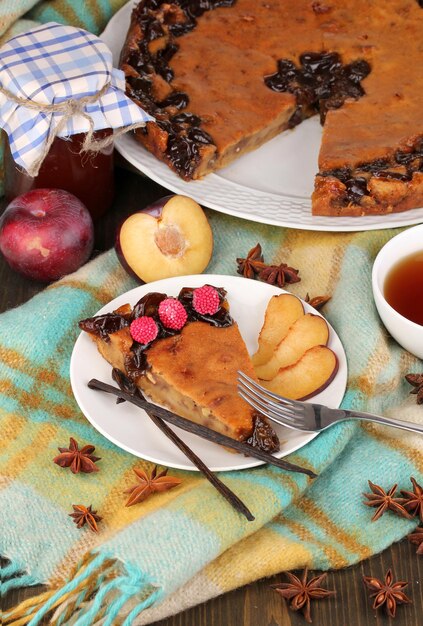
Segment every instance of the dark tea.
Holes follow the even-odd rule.
[[[384,296],[388,303],[400,314],[410,320],[418,324],[423,326],[423,250],[406,257],[397,263],[389,272],[384,283]]]

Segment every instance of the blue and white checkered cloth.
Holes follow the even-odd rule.
[[[12,38],[0,50],[0,87],[10,92],[16,97],[38,105],[54,105],[91,96],[103,90],[100,98],[85,105],[83,111],[92,118],[93,130],[116,129],[142,123],[153,119],[125,95],[125,81],[123,72],[112,67],[112,53],[98,37],[82,29],[53,23],[48,23]],[[0,126],[7,133],[12,155],[16,163],[27,171],[43,154],[47,139],[57,126],[65,113],[61,111],[43,111],[11,100],[4,93],[0,93]],[[88,132],[90,124],[86,117],[77,112],[66,120],[57,136],[66,137],[74,134]]]

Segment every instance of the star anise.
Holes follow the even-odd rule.
[[[77,525],[77,528],[81,528],[87,523],[89,527],[93,532],[98,532],[97,522],[101,521],[103,518],[96,514],[98,513],[92,510],[92,505],[86,507],[83,505],[77,504],[79,505],[73,505],[74,512],[68,515],[73,518],[74,523]]]
[[[404,506],[406,510],[410,512],[414,516],[418,516],[421,522],[423,523],[423,489],[417,482],[412,476],[410,479],[412,483],[413,487],[413,491],[400,490],[402,494],[406,500]]]
[[[249,251],[246,258],[237,258],[236,261],[238,266],[237,273],[247,278],[254,278],[262,270],[268,266],[264,262],[261,245],[259,243]]]
[[[307,581],[308,570],[307,567],[304,571],[301,579],[289,572],[285,573],[288,577],[289,581],[272,585],[270,586],[283,597],[290,600],[290,608],[295,611],[302,609],[306,621],[312,623],[310,612],[310,601],[322,599],[337,594],[332,590],[328,590],[320,587],[321,582],[326,578],[327,574],[324,573],[319,576],[314,577]]]
[[[281,288],[288,284],[299,282],[301,279],[298,275],[299,270],[293,268],[282,262],[279,266],[272,265],[266,267],[259,272],[258,277],[261,280],[269,284],[277,286]]]
[[[423,555],[423,526],[418,526],[414,531],[414,532],[408,535],[408,538],[410,542],[418,546],[417,553],[419,555]]]
[[[308,293],[307,293],[305,298],[305,302],[309,303],[311,306],[317,310],[320,310],[331,298],[331,296],[316,296],[312,298],[311,299]]]
[[[58,455],[52,460],[61,467],[69,467],[74,474],[81,472],[87,473],[96,472],[100,469],[94,464],[101,459],[93,455],[95,448],[93,445],[86,445],[79,450],[78,442],[72,437],[70,439],[69,448],[58,448],[61,454]]]
[[[378,609],[384,605],[388,613],[391,617],[395,617],[397,604],[411,603],[411,600],[401,591],[409,584],[403,581],[393,582],[393,577],[391,569],[389,569],[385,576],[385,580],[382,581],[374,577],[363,576],[363,580],[366,586],[373,592],[369,597],[374,597],[373,609]]]
[[[381,487],[373,483],[369,479],[368,483],[372,492],[363,494],[369,501],[363,503],[366,505],[372,507],[378,507],[371,521],[375,521],[381,517],[388,509],[393,511],[398,514],[409,519],[412,517],[403,506],[406,498],[398,498],[394,496],[397,488],[397,483],[387,492]]]
[[[423,374],[407,374],[405,377],[408,383],[415,387],[409,392],[412,394],[416,394],[417,396],[416,400],[417,404],[423,404]]]
[[[140,483],[123,492],[131,494],[125,506],[128,507],[143,501],[149,497],[152,493],[159,492],[163,492],[173,488],[180,484],[182,480],[172,476],[167,476],[168,469],[163,470],[161,473],[157,474],[157,464],[153,470],[150,476],[142,469],[135,469],[133,470],[139,479]]]

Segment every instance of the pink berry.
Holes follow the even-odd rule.
[[[174,298],[167,298],[160,302],[158,309],[159,316],[161,321],[166,328],[177,330],[182,329],[187,320],[187,313],[181,302]]]
[[[157,338],[158,332],[158,327],[155,321],[152,317],[147,316],[143,316],[133,320],[130,326],[130,332],[133,339],[138,342],[142,344],[146,344],[152,341]]]
[[[203,315],[208,314],[213,315],[219,310],[220,306],[220,298],[217,290],[211,286],[205,284],[203,287],[195,289],[193,293],[193,307],[195,311]]]

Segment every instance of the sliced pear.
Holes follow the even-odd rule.
[[[329,337],[329,329],[327,323],[322,317],[312,314],[307,314],[302,316],[292,325],[287,334],[274,351],[271,359],[265,364],[255,367],[256,373],[259,378],[265,380],[272,380],[280,369],[291,365],[297,362],[307,350],[317,345],[325,345]]]
[[[280,369],[276,376],[270,381],[260,381],[260,383],[270,391],[290,399],[305,400],[323,391],[332,381],[338,370],[339,363],[336,354],[329,348],[325,346],[315,346],[307,351],[300,360],[290,366]]]
[[[300,299],[291,294],[280,294],[271,298],[268,304],[266,311],[263,325],[258,338],[258,350],[252,357],[252,362],[255,367],[263,364],[270,360],[276,347],[288,333],[289,329],[295,321],[304,315],[304,309]]]

